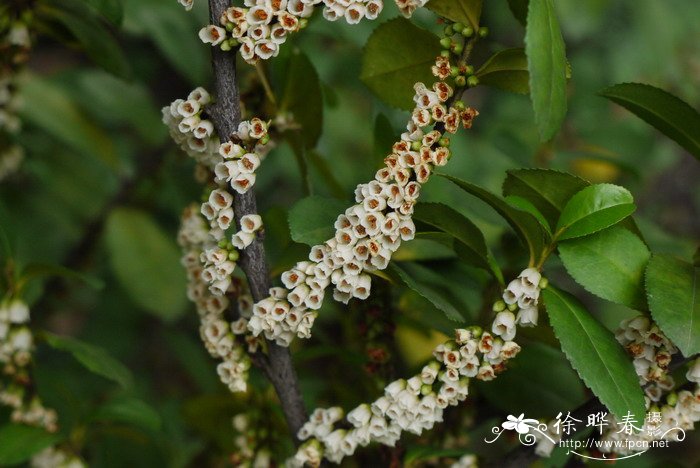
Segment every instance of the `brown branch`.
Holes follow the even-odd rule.
[[[216,47],[212,47],[212,64],[214,73],[216,102],[211,112],[215,127],[222,141],[228,140],[236,131],[241,118],[241,108],[236,66],[236,52],[225,52]],[[286,420],[294,440],[298,444],[296,434],[308,418],[303,402],[296,373],[292,363],[291,356],[288,348],[278,346],[268,341],[268,359],[263,363],[262,368],[278,394]],[[253,298],[256,302],[266,297],[271,286],[262,235],[260,235],[241,254],[239,263],[246,275]],[[234,209],[238,228],[240,228],[239,220],[244,215],[257,214],[256,198],[252,189],[244,194],[234,197]],[[212,24],[218,24],[222,13],[230,6],[229,0],[209,0],[210,18]]]

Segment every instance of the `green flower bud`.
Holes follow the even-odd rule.
[[[666,399],[668,405],[673,406],[674,406],[677,404],[678,400],[678,396],[676,392],[673,392],[669,394]]]
[[[479,84],[479,80],[476,76],[472,75],[467,78],[467,86],[471,88],[476,86]]]
[[[487,27],[480,27],[478,31],[479,36],[482,38],[484,38],[488,36],[489,32],[489,28]]]
[[[420,391],[423,396],[426,396],[433,392],[433,390],[432,385],[430,385],[424,384],[423,386],[422,384]]]
[[[308,19],[306,18],[301,18],[299,21],[299,25],[300,29],[306,28],[308,25]]]
[[[457,349],[458,347],[455,341],[454,340],[450,340],[444,343],[445,350],[446,349],[450,351]]]
[[[230,22],[225,25],[225,29],[229,32],[231,32],[234,28],[234,24]]]
[[[440,45],[445,49],[449,49],[451,46],[452,42],[450,38],[445,37],[440,40]]]
[[[474,71],[474,67],[471,65],[467,65],[464,67],[464,71],[466,75],[473,75],[475,70]]]
[[[411,150],[414,151],[418,151],[421,149],[422,143],[419,141],[415,141],[411,143]]]
[[[460,43],[453,43],[451,49],[455,54],[461,54],[463,50],[464,46]]]
[[[260,139],[260,143],[264,145],[268,143],[270,140],[270,138],[268,134],[266,134]]]
[[[540,282],[539,280],[538,287],[541,289],[546,289],[548,286],[549,282],[547,278],[543,277],[541,277]]]
[[[225,239],[223,239],[219,241],[218,246],[223,249],[225,249],[227,246],[227,240]]]
[[[506,308],[507,307],[505,302],[501,300],[499,300],[493,304],[492,310],[495,312],[501,312],[505,310]]]
[[[518,310],[518,305],[516,304],[518,303],[508,304],[507,308],[509,311],[514,312]]]
[[[225,41],[221,43],[220,47],[222,51],[230,51],[231,49],[231,48],[230,44],[226,41]]]
[[[463,110],[467,107],[466,106],[463,101],[459,100],[458,100],[454,103],[454,107],[459,110]]]
[[[448,147],[450,144],[450,139],[447,137],[442,137],[438,142],[439,146],[444,147]]]
[[[474,32],[474,30],[471,26],[467,26],[461,30],[461,33],[463,36],[468,38],[473,36]]]
[[[239,258],[239,252],[236,250],[232,250],[229,254],[228,256],[229,260],[233,261],[234,262],[238,260]]]
[[[461,75],[455,77],[455,82],[456,86],[461,87],[462,87],[466,86],[467,82],[467,80],[465,76]]]
[[[459,73],[459,71],[458,67],[454,66],[451,66],[450,73],[451,76],[454,77],[458,77]]]
[[[471,331],[472,335],[476,338],[480,338],[483,332],[483,329],[479,326],[474,325],[474,326],[467,327],[467,330]]]
[[[444,28],[444,32],[445,36],[451,36],[454,34],[454,30],[452,25],[449,25]]]
[[[455,22],[452,26],[454,31],[460,31],[464,29],[465,25],[459,22]]]
[[[449,58],[451,56],[451,52],[450,54],[449,50],[442,50],[439,55],[445,58]]]

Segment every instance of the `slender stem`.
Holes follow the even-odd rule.
[[[267,98],[276,109],[277,105],[275,96],[268,79],[267,78],[265,71],[261,62],[257,62],[255,66],[257,74],[262,84]]]
[[[213,120],[218,134],[223,142],[227,140],[235,133],[241,120],[241,107],[237,76],[235,52],[225,52],[216,47],[212,47],[212,63],[215,80],[216,103],[212,111]],[[308,418],[300,390],[297,377],[288,348],[278,346],[268,341],[268,360],[261,366],[277,392],[285,417],[295,443],[300,443],[295,435]],[[262,235],[259,235],[241,254],[239,263],[246,275],[253,298],[256,302],[266,297],[271,286]],[[240,228],[240,218],[245,215],[257,213],[256,200],[253,189],[234,198],[234,209],[238,228]],[[209,0],[210,17],[212,24],[217,24],[221,15],[230,5],[230,0]]]

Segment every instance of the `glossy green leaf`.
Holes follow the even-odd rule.
[[[452,238],[443,233],[417,233],[415,238],[409,242],[403,242],[399,248],[392,256],[392,260],[399,262],[412,261],[441,260],[455,257],[455,253],[452,247]]]
[[[61,265],[46,264],[38,263],[33,263],[26,266],[22,272],[22,282],[41,277],[60,277],[68,279],[80,281],[95,289],[102,289],[104,286],[104,282],[96,277],[72,270]]]
[[[503,196],[518,196],[529,200],[547,220],[551,228],[555,227],[563,208],[572,196],[589,185],[587,181],[569,173],[548,169],[518,169],[507,171],[507,176],[503,184]]]
[[[280,112],[290,111],[294,117],[295,122],[301,126],[301,135],[306,148],[313,148],[316,144],[321,133],[323,118],[323,107],[321,86],[318,75],[314,66],[306,55],[298,51],[293,51],[286,68],[287,73],[285,89],[280,105]]]
[[[479,79],[480,84],[484,84],[508,91],[523,94],[529,93],[529,81],[528,64],[524,49],[520,48],[513,48],[500,51],[489,58],[475,74]]]
[[[646,245],[634,234],[621,226],[613,226],[595,234],[581,238],[564,241],[559,244],[559,255],[568,273],[582,286],[588,291],[602,298],[639,310],[645,310],[647,306],[643,284],[644,271],[651,255]]]
[[[480,187],[463,180],[447,175],[442,175],[467,192],[477,197],[487,203],[505,219],[509,223],[523,243],[528,247],[531,259],[538,260],[540,257],[546,244],[547,234],[536,218],[529,213],[520,210],[513,207],[500,197]]]
[[[662,330],[680,350],[684,356],[688,357],[700,352],[700,268],[670,255],[655,254],[649,262],[646,272],[646,287],[649,306],[654,320]]]
[[[577,374],[572,368],[562,352],[550,346],[537,342],[527,344],[512,362],[508,363],[508,371],[501,374],[498,379],[491,382],[478,382],[478,386],[484,389],[481,393],[492,405],[501,410],[513,414],[526,413],[528,417],[541,418],[550,417],[563,409],[575,408],[586,400],[585,389]]]
[[[108,421],[124,423],[152,431],[158,431],[161,426],[161,419],[159,413],[149,405],[143,401],[132,397],[121,397],[109,401],[98,408],[92,417],[96,421]]]
[[[300,200],[289,210],[288,219],[291,237],[296,242],[303,243],[312,246],[322,243],[329,239],[334,237],[335,233],[334,224],[338,216],[344,212],[346,208],[346,204],[340,200],[315,196],[311,196]]]
[[[456,307],[451,302],[446,299],[445,294],[427,281],[420,281],[425,278],[439,280],[439,278],[435,278],[436,274],[430,270],[417,264],[403,264],[400,266],[393,262],[389,266],[389,273],[397,275],[405,285],[427,300],[444,313],[447,318],[453,321],[464,322],[464,317]]]
[[[562,212],[556,227],[556,237],[561,240],[585,236],[594,233],[618,223],[632,214],[636,209],[632,195],[626,188],[610,184],[597,184],[585,188],[574,195],[567,203]]]
[[[521,211],[527,212],[537,219],[541,226],[546,231],[549,236],[551,236],[551,230],[547,221],[539,210],[528,200],[522,197],[511,195],[505,197],[506,202],[511,206]]]
[[[700,160],[700,113],[684,101],[673,95],[661,89],[646,84],[632,83],[623,83],[601,90],[599,94],[624,107],[677,143]]]
[[[467,218],[460,213],[446,205],[439,203],[419,203],[415,206],[414,213],[414,219],[430,225],[447,233],[463,243],[470,253],[471,264],[478,267],[490,270],[490,266],[488,262],[488,252],[484,237],[480,230]]]
[[[165,320],[174,320],[183,314],[188,303],[185,295],[186,283],[185,273],[180,264],[180,253],[172,235],[166,234],[154,221],[151,216],[142,211],[125,208],[120,208],[113,211],[108,218],[105,230],[105,237],[112,269],[121,284],[132,299],[141,307]]]
[[[413,85],[417,82],[431,83],[435,80],[431,72],[431,67],[441,50],[438,39],[435,35],[416,26],[405,18],[396,18],[380,25],[376,28],[366,44],[363,55],[360,79],[381,99],[390,105],[410,111],[414,107],[412,99],[414,95]]]
[[[551,286],[541,292],[551,324],[564,352],[585,383],[608,409],[620,420],[630,411],[637,421],[643,421],[646,409],[643,392],[639,384],[636,373],[630,359],[612,333],[596,320],[575,297],[566,292]]]
[[[108,165],[113,168],[117,167],[118,159],[114,146],[108,134],[101,128],[87,118],[61,88],[51,81],[33,74],[29,74],[24,81],[21,90],[23,99],[25,103],[21,111],[22,118],[41,129],[56,139],[87,156],[100,158]]]
[[[381,113],[376,116],[374,127],[374,142],[373,146],[374,160],[378,163],[384,160],[387,155],[391,153],[392,146],[398,139],[396,134],[390,121],[384,114]]]
[[[84,0],[91,5],[101,14],[113,24],[118,25],[121,23],[123,15],[123,6],[121,0]]]
[[[56,349],[70,353],[80,363],[87,369],[96,374],[111,380],[119,384],[124,388],[129,388],[133,386],[134,380],[133,376],[130,370],[117,360],[101,347],[74,339],[69,337],[61,336],[45,332],[43,336],[47,344]]]
[[[436,13],[437,15],[455,22],[459,22],[463,24],[472,26],[476,32],[478,30],[482,9],[483,0],[431,0],[427,3],[426,7]]]
[[[529,4],[529,0],[508,0],[508,4],[511,11],[514,17],[524,26],[526,26],[527,22],[528,8]]]
[[[564,44],[555,12],[553,0],[530,0],[525,39],[528,68],[530,72],[530,94],[541,141],[547,141],[553,138],[564,121],[567,109],[566,92],[566,83],[567,67]]]
[[[131,77],[131,68],[121,47],[104,23],[91,9],[80,0],[49,0],[39,11],[44,15],[63,24],[77,40],[85,52],[95,63],[109,72],[124,78]]]
[[[62,435],[50,433],[41,428],[18,424],[6,424],[0,428],[0,465],[5,466],[14,465],[28,461],[34,455],[60,441]]]

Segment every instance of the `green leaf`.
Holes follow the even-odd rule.
[[[63,24],[79,42],[87,55],[98,65],[111,73],[124,78],[130,78],[132,73],[131,68],[122,49],[102,20],[86,5],[80,0],[48,0],[46,5],[39,10],[43,14]]]
[[[429,260],[441,260],[455,257],[455,253],[452,247],[453,240],[448,234],[433,232],[425,232],[423,233],[416,233],[416,237],[409,242],[403,242],[399,248],[392,256],[392,260],[399,262]]]
[[[467,192],[477,197],[487,203],[495,210],[509,223],[523,243],[528,247],[530,258],[535,261],[539,260],[545,246],[547,235],[540,223],[533,215],[515,208],[510,205],[504,200],[496,195],[478,186],[452,176],[439,174],[454,183]]]
[[[529,0],[508,0],[508,4],[511,11],[513,15],[523,26],[527,26],[527,18],[528,12]]]
[[[609,227],[621,221],[631,215],[636,209],[632,195],[627,189],[611,184],[597,184],[582,189],[571,198],[563,209],[557,225],[555,237],[561,240],[585,236]]]
[[[534,205],[528,200],[518,196],[513,195],[505,197],[506,202],[511,206],[521,211],[527,212],[537,219],[541,226],[546,231],[549,236],[552,234],[549,225],[547,221],[544,217]]]
[[[508,372],[504,372],[495,381],[477,384],[485,390],[481,394],[496,408],[514,414],[526,413],[528,417],[545,418],[565,409],[573,408],[583,403],[586,399],[584,386],[576,373],[569,364],[564,354],[553,347],[537,342],[527,344],[512,362],[508,363]]]
[[[389,273],[397,275],[407,287],[414,291],[427,300],[444,313],[449,320],[460,322],[464,322],[464,317],[456,307],[446,299],[445,294],[433,286],[430,282],[440,281],[440,277],[430,270],[417,264],[412,264],[406,263],[399,266],[394,262],[391,262],[388,269]]]
[[[337,174],[332,170],[328,160],[321,155],[317,150],[308,150],[305,154],[308,163],[315,169],[327,186],[334,197],[341,199],[345,198],[346,192],[338,179]]]
[[[632,83],[622,83],[602,90],[598,94],[624,107],[677,143],[700,160],[700,114],[687,103],[675,96],[661,89],[646,84]]]
[[[38,127],[56,139],[87,156],[101,158],[110,168],[116,168],[118,164],[118,158],[111,139],[105,131],[87,118],[67,96],[61,88],[49,80],[29,73],[23,83],[21,90],[24,101],[21,111],[22,118],[28,122]]]
[[[590,184],[583,179],[569,173],[548,169],[518,169],[507,171],[507,176],[503,184],[503,195],[507,197],[512,196],[518,196],[529,200],[547,220],[553,229],[559,218],[561,211],[572,196]]]
[[[376,28],[366,44],[363,54],[360,78],[379,98],[390,105],[407,110],[412,110],[414,106],[412,99],[414,95],[413,87],[416,82],[431,83],[435,80],[430,69],[441,50],[437,36],[412,24],[408,19],[396,18],[380,25]]]
[[[700,352],[700,268],[670,255],[656,254],[651,258],[646,271],[646,285],[648,302],[654,320],[662,330],[681,351],[684,356],[689,357]]]
[[[293,51],[286,68],[287,72],[286,85],[280,105],[281,112],[288,111],[293,114],[295,122],[301,126],[301,135],[306,148],[313,148],[316,144],[321,133],[321,127],[323,119],[323,109],[322,94],[319,78],[314,66],[306,55],[298,51]]]
[[[111,267],[120,283],[133,300],[141,307],[165,320],[173,320],[181,316],[186,309],[187,301],[185,294],[186,284],[185,274],[180,264],[180,254],[172,235],[165,234],[147,213],[137,210],[125,208],[119,208],[112,211],[106,223],[105,234],[107,248],[110,255]]]
[[[130,397],[123,397],[109,401],[98,408],[92,417],[95,421],[111,421],[125,423],[136,426],[149,431],[158,431],[161,426],[161,419],[159,413],[148,404],[141,400]]]
[[[596,320],[575,297],[550,285],[542,294],[547,312],[552,326],[564,352],[571,363],[586,384],[600,400],[619,420],[630,411],[641,424],[646,411],[643,392],[639,384],[637,375],[629,358],[612,333]]]
[[[374,137],[373,152],[375,157],[373,161],[380,162],[390,153],[393,145],[398,139],[391,123],[384,113],[379,113],[375,119],[374,130]]]
[[[472,265],[491,272],[491,265],[489,261],[489,254],[483,234],[471,221],[460,213],[446,205],[439,203],[419,203],[415,206],[414,213],[414,219],[430,225],[443,231],[449,234],[463,244],[468,254],[463,257]]]
[[[560,257],[566,269],[573,279],[588,291],[602,298],[639,310],[647,310],[643,282],[644,271],[650,256],[648,248],[636,235],[621,226],[614,226],[589,236],[561,242],[558,248]]]
[[[525,39],[528,68],[530,72],[530,94],[541,141],[548,141],[554,137],[564,120],[567,108],[566,95],[566,83],[567,67],[564,44],[554,9],[553,0],[530,0]]]
[[[118,26],[121,22],[123,17],[123,8],[121,0],[84,0],[91,5],[107,19],[114,24]]]
[[[513,48],[500,51],[489,58],[475,74],[479,79],[480,84],[484,84],[508,91],[523,94],[529,94],[529,81],[528,64],[524,49],[520,48]]]
[[[111,380],[119,384],[124,388],[129,388],[133,386],[134,379],[131,371],[102,348],[95,345],[84,342],[71,338],[44,332],[42,335],[48,345],[58,350],[69,352],[80,363],[87,369],[96,374]]]
[[[303,243],[312,246],[323,243],[327,240],[334,237],[335,233],[334,224],[338,216],[344,212],[346,207],[345,203],[336,199],[325,198],[320,196],[312,196],[299,200],[291,209],[288,215],[288,219],[291,237],[295,242]]]
[[[32,279],[44,276],[54,277],[58,276],[63,278],[81,281],[95,289],[102,289],[104,286],[104,282],[100,279],[90,275],[75,271],[60,265],[56,265],[39,263],[33,263],[26,266],[22,272],[21,276],[23,281],[28,281]]]
[[[478,30],[482,9],[483,0],[431,0],[427,3],[426,7],[440,16],[455,22],[459,22],[463,24],[472,26],[475,31]]]
[[[28,461],[32,456],[60,441],[62,437],[58,434],[53,434],[48,432],[41,428],[17,424],[8,424],[0,427],[0,464],[3,466],[14,465]]]

